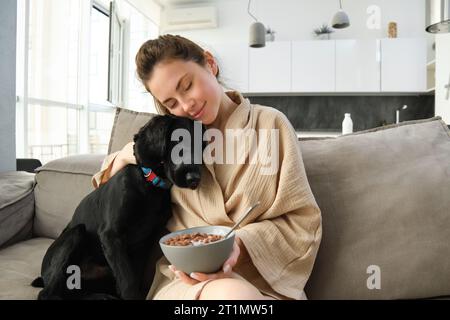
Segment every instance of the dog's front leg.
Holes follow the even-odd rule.
[[[127,253],[126,245],[117,233],[113,231],[105,231],[100,233],[100,239],[105,257],[111,268],[116,282],[116,286],[119,292],[120,297],[124,299],[144,299],[140,291],[140,285],[136,274],[131,265],[130,259]]]

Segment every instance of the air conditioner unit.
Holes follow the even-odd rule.
[[[174,8],[168,8],[165,12],[165,18],[164,29],[165,31],[178,30],[187,30],[198,29],[217,28],[217,8],[213,6],[206,6],[204,7]]]

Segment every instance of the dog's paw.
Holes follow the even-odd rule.
[[[49,291],[44,289],[40,291],[38,295],[37,300],[62,300],[62,297],[55,295],[49,292],[47,292]]]
[[[38,288],[44,288],[44,282],[42,277],[37,277],[39,278],[34,279],[31,284],[31,286]]]

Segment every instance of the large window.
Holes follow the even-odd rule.
[[[93,5],[91,12],[90,53],[89,76],[89,97],[90,103],[101,104],[105,104],[108,99],[108,74],[109,40],[109,11],[97,5]]]
[[[90,22],[90,48],[89,71],[89,111],[88,115],[89,149],[89,153],[99,153],[106,154],[107,150],[114,117],[114,112],[113,105],[109,102],[108,95],[109,68],[110,24],[110,15],[109,8],[103,7],[95,2],[91,9]],[[122,45],[119,42],[117,46]],[[121,89],[117,87],[117,90]]]
[[[156,112],[153,99],[139,80],[136,74],[135,60],[135,56],[141,45],[146,41],[150,39],[154,39],[158,37],[158,26],[146,16],[142,14],[132,6],[125,2],[122,9],[127,18],[127,29],[126,36],[128,45],[126,54],[124,55],[125,65],[126,65],[124,79],[124,102],[126,107],[137,111]]]
[[[116,106],[142,111],[154,112],[153,100],[136,78],[134,57],[140,45],[145,41],[158,36],[158,27],[149,19],[126,0],[118,0],[114,2],[115,14],[110,14],[110,0],[18,0],[19,19],[18,23],[17,114],[17,143],[18,157],[31,157],[40,159],[43,163],[57,158],[80,153],[99,153],[106,154]]]
[[[19,93],[19,102],[26,103],[25,123],[27,124],[25,157],[39,158],[44,163],[50,160],[80,152],[79,137],[80,113],[83,108],[79,75],[81,66],[79,56],[79,46],[81,34],[81,22],[79,18],[82,14],[82,0],[41,0],[28,2],[29,16],[27,66],[26,92]]]

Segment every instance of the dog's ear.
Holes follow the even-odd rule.
[[[158,161],[158,163],[163,159],[166,151],[166,138],[170,129],[173,119],[172,117],[168,116],[156,115],[145,124],[134,137],[135,145],[136,160],[143,164]]]

